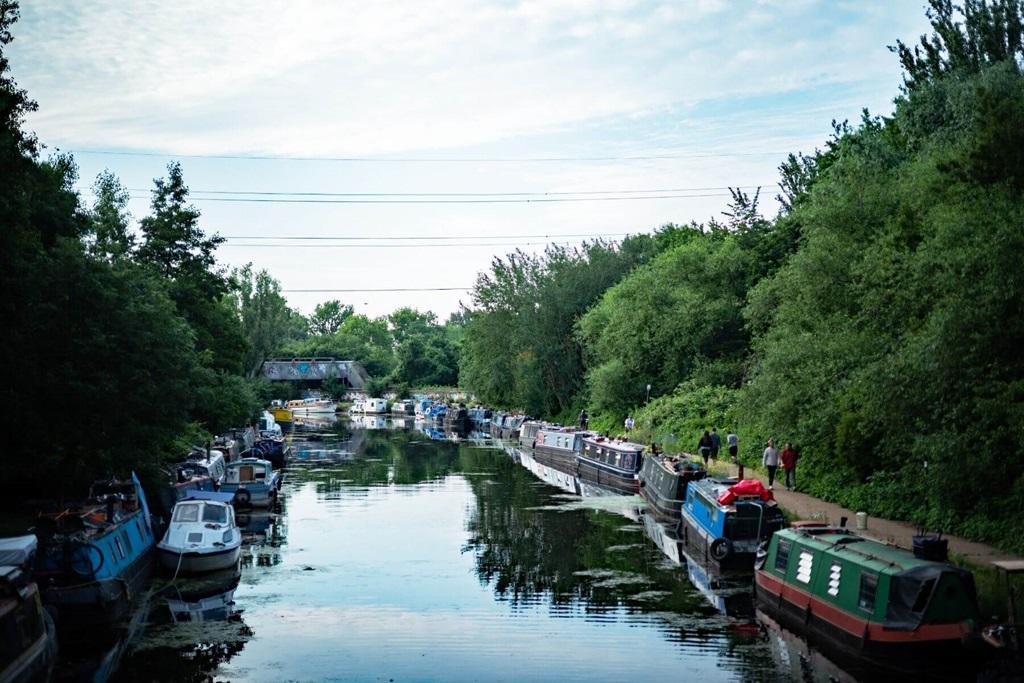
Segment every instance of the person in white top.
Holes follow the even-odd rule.
[[[734,462],[737,460],[738,452],[738,436],[731,430],[726,437],[726,441],[731,458]]]
[[[780,460],[778,451],[775,447],[773,439],[769,439],[763,454],[763,465],[767,468],[768,476],[769,490],[772,490],[776,471],[778,467]]]
[[[626,433],[629,434],[634,427],[635,422],[631,415],[627,415],[625,419],[624,425]]]

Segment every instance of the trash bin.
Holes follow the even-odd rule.
[[[861,530],[866,530],[868,527],[867,521],[868,517],[866,512],[856,512],[856,529]]]

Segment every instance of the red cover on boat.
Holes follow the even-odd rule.
[[[757,496],[763,501],[769,501],[774,499],[772,492],[763,486],[759,480],[741,480],[729,488],[718,497],[717,502],[722,505],[728,505],[732,503],[740,496]]]

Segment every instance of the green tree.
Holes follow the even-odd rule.
[[[123,258],[129,255],[134,245],[134,239],[130,231],[131,216],[127,209],[130,196],[127,190],[110,170],[106,170],[98,175],[93,186],[94,202],[90,214],[91,244],[91,253],[98,258],[113,259]]]
[[[288,343],[296,339],[295,319],[301,319],[301,315],[289,308],[280,290],[280,284],[265,269],[254,273],[250,263],[233,271],[234,295],[243,333],[247,343],[245,362],[246,375],[253,379],[258,373],[264,360],[276,354]]]
[[[329,336],[337,333],[346,319],[352,316],[354,312],[352,305],[343,305],[339,300],[330,300],[317,305],[308,319],[308,325],[311,335]]]

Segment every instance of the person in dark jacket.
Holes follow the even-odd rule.
[[[589,421],[588,414],[584,408],[579,415],[579,427],[582,429],[587,429]]]
[[[790,442],[786,442],[783,450],[781,454],[781,461],[785,474],[785,483],[788,490],[793,490],[796,486],[796,482],[795,471],[797,462],[799,455]]]
[[[713,443],[709,432],[705,431],[698,444],[698,451],[703,460],[706,468],[711,454]]]
[[[720,436],[717,432],[717,428],[713,427],[710,434],[711,444],[711,451],[710,458],[717,460],[718,454],[720,450],[721,442]]]

